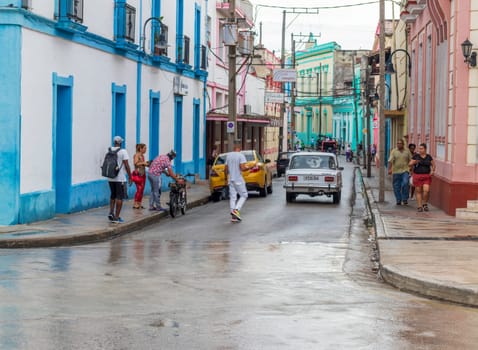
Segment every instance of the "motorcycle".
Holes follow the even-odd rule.
[[[193,176],[195,174],[187,174],[185,175],[177,174],[178,181],[173,182],[169,183],[170,192],[169,193],[169,210],[171,217],[175,218],[179,211],[181,211],[181,214],[184,215],[187,209],[187,194],[186,177]]]

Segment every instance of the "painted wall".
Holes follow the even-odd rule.
[[[100,166],[107,148],[111,144],[113,133],[113,89],[124,90],[126,111],[125,146],[132,158],[136,142],[150,143],[150,91],[160,96],[160,120],[159,151],[165,153],[174,147],[175,116],[173,82],[179,76],[188,87],[188,92],[182,99],[181,159],[183,164],[182,171],[198,170],[202,177],[205,173],[203,162],[205,145],[204,82],[207,74],[186,66],[177,66],[174,61],[161,57],[158,61],[138,51],[138,45],[133,44],[118,50],[113,39],[114,3],[103,2],[92,7],[85,3],[83,27],[73,26],[65,30],[59,30],[54,19],[54,1],[36,3],[32,12],[10,8],[0,9],[0,48],[9,55],[2,54],[0,73],[2,86],[10,87],[1,91],[0,117],[2,153],[0,157],[0,164],[9,164],[10,174],[0,184],[6,197],[0,206],[0,225],[29,222],[52,217],[59,209],[56,193],[62,180],[58,178],[58,155],[56,147],[71,131],[71,151],[66,152],[65,162],[71,163],[71,184],[68,188],[61,211],[68,212],[86,209],[108,203],[109,190],[105,179],[101,177]],[[189,11],[199,1],[185,1],[184,33],[191,38],[190,63],[194,63],[194,11]],[[135,44],[139,44],[143,19],[149,17],[151,1],[128,1],[136,8]],[[57,101],[61,99],[54,85],[58,83],[68,85],[66,89],[71,92],[71,106],[67,103],[66,109],[58,109]],[[199,144],[193,144],[193,102],[199,103]],[[64,127],[58,123],[60,110],[63,117],[66,110],[71,110],[71,125]],[[162,14],[174,17],[176,9],[163,3]],[[194,158],[193,149],[198,149],[199,159]],[[170,26],[170,37],[175,28]],[[140,8],[141,2],[148,7]]]

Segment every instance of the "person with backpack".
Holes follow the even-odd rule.
[[[108,153],[106,154],[102,169],[102,175],[107,177],[111,193],[110,198],[110,212],[108,216],[109,220],[114,223],[124,223],[123,219],[120,217],[123,201],[126,197],[127,190],[126,185],[127,180],[126,177],[126,173],[128,176],[128,181],[131,185],[131,172],[128,161],[129,157],[127,151],[121,147],[124,139],[120,136],[115,136],[113,140],[114,146],[109,148]]]

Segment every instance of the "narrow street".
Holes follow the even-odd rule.
[[[243,222],[236,224],[229,222],[227,201],[212,203],[192,210],[174,219],[167,219],[142,231],[100,244],[67,248],[0,251],[0,349],[401,349],[474,349],[477,342],[478,310],[417,297],[394,289],[385,284],[372,272],[371,249],[364,223],[364,205],[359,181],[355,178],[356,192],[354,196],[354,166],[346,163],[344,173],[345,184],[341,203],[335,206],[331,199],[299,197],[296,203],[286,204],[282,178],[274,179],[274,193],[263,199],[252,193],[242,212]]]

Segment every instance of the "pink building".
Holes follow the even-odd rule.
[[[412,63],[410,94],[408,109],[408,141],[416,144],[427,143],[429,153],[436,159],[437,171],[432,183],[431,196],[431,203],[441,208],[451,215],[455,215],[457,208],[467,207],[467,200],[478,198],[478,79],[478,70],[465,61],[461,45],[467,38],[478,46],[478,0],[408,0],[400,18],[408,24],[408,50]]]

